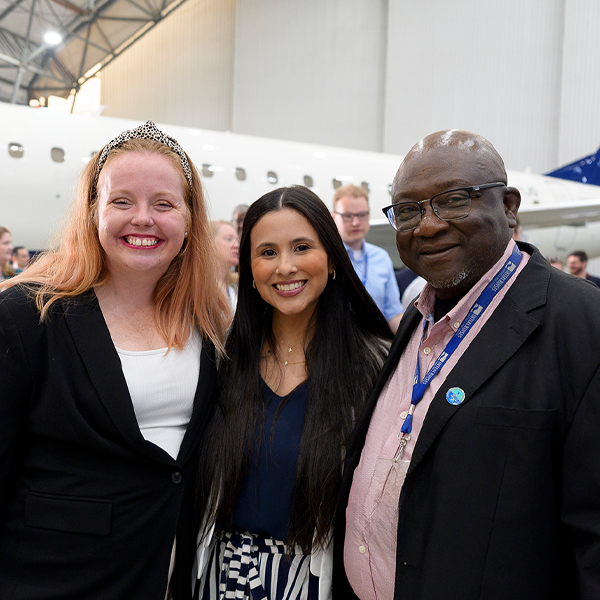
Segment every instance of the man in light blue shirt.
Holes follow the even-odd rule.
[[[347,249],[352,263],[357,274],[389,323],[391,330],[395,333],[403,311],[392,261],[388,253],[383,249],[365,241],[365,237],[369,230],[369,214],[368,194],[363,188],[353,185],[346,185],[337,189],[333,201],[333,208],[332,215],[336,223],[341,237]]]

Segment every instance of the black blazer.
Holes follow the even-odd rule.
[[[58,303],[48,320],[39,325],[39,312],[21,289],[13,288],[0,294],[0,596],[1,600],[32,599],[115,599],[164,600],[173,541],[176,535],[178,562],[172,581],[176,597],[190,597],[191,569],[195,542],[192,523],[196,449],[213,401],[215,381],[214,347],[206,341],[203,346],[199,379],[191,418],[177,460],[142,437],[118,357],[94,293]]]
[[[407,477],[401,493],[394,596],[395,600],[499,600],[503,599],[536,600],[584,598],[590,600],[600,598],[600,290],[589,283],[556,270],[531,245],[518,244],[533,256],[495,311],[448,376],[430,406],[414,450]],[[421,315],[413,306],[405,312],[386,363],[349,444],[336,523],[334,551],[334,598],[346,600],[355,597],[343,573],[345,514],[353,473],[359,461],[371,417],[381,390],[393,372]],[[445,400],[445,392],[454,385],[466,391],[466,401],[454,407]]]

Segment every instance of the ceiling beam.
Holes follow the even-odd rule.
[[[14,2],[7,7],[1,14],[0,12],[0,21],[1,21],[20,5],[24,0],[14,0]]]
[[[80,16],[88,15],[92,12],[88,9],[85,10],[67,0],[50,0],[56,4],[74,12]]]

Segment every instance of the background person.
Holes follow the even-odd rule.
[[[338,188],[334,194],[332,214],[353,266],[363,284],[387,320],[392,331],[396,331],[403,311],[397,281],[390,256],[384,249],[369,243],[364,239],[370,229],[368,195],[364,188],[353,185],[346,185]]]
[[[341,471],[343,448],[388,348],[391,336],[387,323],[356,276],[330,214],[319,198],[305,187],[275,189],[252,204],[246,216],[241,243],[238,306],[226,346],[226,357],[219,368],[219,406],[203,439],[200,460],[198,507],[204,512],[199,555],[199,598],[219,598],[219,583],[224,580],[230,597],[251,598],[323,600],[331,596],[331,529]]]
[[[11,263],[12,245],[12,236],[10,232],[6,227],[0,226],[0,282],[15,275],[15,271]]]
[[[405,266],[400,269],[395,269],[395,273],[398,286],[399,290],[400,297],[401,299],[405,291],[410,284],[418,276]],[[402,301],[402,305],[405,306],[403,302]]]
[[[234,312],[237,303],[238,285],[239,275],[233,271],[239,266],[239,244],[237,231],[232,224],[226,221],[213,221],[211,224],[215,242],[219,264],[219,283],[223,291],[227,294],[232,312]]]
[[[426,285],[426,281],[421,277],[416,277],[407,287],[404,293],[401,298],[402,304],[407,307],[412,303],[421,292]]]
[[[245,216],[248,209],[248,204],[240,204],[234,208],[232,215],[232,219],[231,223],[236,229],[239,238],[241,238],[242,230]]]
[[[575,251],[569,254],[567,258],[567,267],[570,273],[576,277],[585,279],[592,282],[600,287],[600,278],[587,273],[586,269],[588,260],[587,254],[583,251],[579,250],[580,251]]]
[[[29,251],[26,247],[22,246],[17,246],[13,248],[11,255],[12,264],[16,274],[20,273],[27,269],[30,259],[30,255]]]
[[[521,600],[598,599],[600,587],[600,401],[600,329],[600,290],[551,267],[532,245],[511,239],[521,198],[517,189],[508,186],[502,158],[485,138],[462,130],[436,132],[415,145],[403,160],[393,182],[393,205],[384,209],[394,228],[401,261],[428,281],[416,305],[406,311],[385,364],[348,447],[336,526],[334,591],[342,599],[497,600],[513,595]],[[343,565],[353,589],[344,586]]]
[[[548,259],[550,264],[550,265],[560,270],[561,271],[563,271],[563,264],[561,260],[556,256],[552,256]]]
[[[0,597],[15,600],[38,598],[67,600],[121,598],[145,600],[164,600],[169,576],[175,598],[188,598],[194,547],[192,517],[196,450],[212,401],[215,380],[214,345],[220,346],[228,318],[227,302],[218,286],[213,244],[201,184],[195,168],[177,142],[148,123],[116,137],[88,163],[81,177],[72,215],[57,251],[44,254],[24,273],[5,284],[0,299],[0,423]],[[171,576],[174,555],[178,563]]]

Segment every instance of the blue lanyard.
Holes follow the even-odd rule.
[[[366,247],[363,246],[362,253],[364,257],[364,267],[363,276],[359,277],[364,287],[366,287],[367,278],[368,274],[368,257]],[[347,248],[348,253],[352,252],[351,262],[357,261],[356,262],[355,272],[359,264],[359,262],[355,259],[353,249]],[[358,270],[357,273],[358,275]]]
[[[401,429],[401,433],[410,434],[412,430],[412,420],[415,407],[422,398],[429,384],[451,356],[473,326],[479,319],[494,298],[514,273],[521,261],[522,254],[516,245],[511,255],[500,270],[483,291],[479,297],[470,308],[469,312],[459,328],[455,333],[424,378],[420,382],[419,354],[417,358],[410,408]],[[428,320],[424,320],[423,331],[421,339],[421,344],[424,338]]]
[[[364,278],[365,279],[361,278],[361,281],[366,288],[368,269],[368,256],[365,248],[363,252],[364,254],[364,273],[363,271]]]
[[[363,285],[363,286],[367,287],[366,286],[368,271],[368,257],[367,252],[365,247],[362,252],[364,257],[364,266],[363,275],[360,279]],[[358,265],[359,264],[357,260],[357,267]]]

